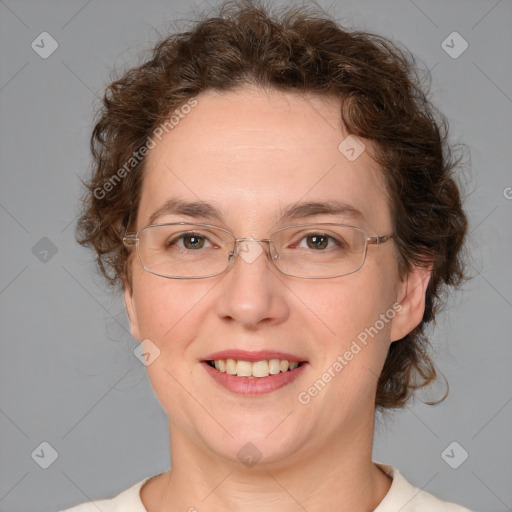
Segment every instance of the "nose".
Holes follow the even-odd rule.
[[[218,301],[217,312],[221,318],[253,328],[262,323],[279,323],[285,320],[289,314],[289,308],[285,295],[286,287],[282,287],[282,279],[272,262],[272,251],[269,251],[270,240],[266,239],[243,238],[238,239],[228,273],[224,278],[221,285],[223,289],[222,298]]]

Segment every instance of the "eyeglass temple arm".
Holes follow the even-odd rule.
[[[392,232],[391,234],[379,236],[369,237],[367,239],[367,243],[370,244],[376,244],[378,245],[384,243],[389,240],[393,238],[394,238],[394,234]]]
[[[123,243],[127,246],[136,246],[138,242],[138,239],[136,234],[131,234],[123,237]]]

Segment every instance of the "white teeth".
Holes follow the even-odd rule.
[[[260,361],[252,363],[252,376],[257,377],[265,377],[269,375],[269,365],[267,361]]]
[[[236,360],[232,359],[227,359],[226,362],[225,369],[226,373],[230,374],[231,375],[235,375],[236,373],[236,367],[237,363]]]
[[[238,360],[236,366],[236,372],[237,376],[242,377],[242,376],[247,377],[251,376],[252,372],[252,364],[251,362]]]
[[[214,365],[217,370],[232,375],[236,375],[240,377],[259,378],[277,374],[281,372],[285,372],[293,370],[299,366],[299,362],[295,361],[290,362],[287,360],[272,359],[253,362],[241,360],[228,359],[215,360]]]
[[[269,362],[268,367],[269,365],[269,373],[272,374],[276,374],[280,372],[280,363],[279,359],[271,359]]]

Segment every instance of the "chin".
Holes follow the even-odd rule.
[[[204,433],[203,442],[215,456],[225,459],[227,463],[243,464],[249,469],[256,465],[260,468],[269,468],[289,459],[295,458],[307,441],[308,436],[305,429],[291,423],[284,427],[282,422],[278,427],[278,423],[283,421],[283,416],[271,427],[262,424],[260,429],[241,421],[230,423],[229,431],[233,437],[223,431],[222,435],[213,436],[211,431]]]

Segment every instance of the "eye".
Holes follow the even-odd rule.
[[[319,249],[323,249],[327,247],[329,243],[329,238],[327,235],[313,234],[312,235],[308,235],[303,239],[307,240],[307,246],[310,248]]]
[[[206,237],[196,233],[191,232],[187,233],[183,233],[165,242],[166,248],[177,244],[178,248],[195,250],[204,248],[206,242],[210,243]],[[176,243],[176,241],[182,241],[182,245]]]
[[[302,247],[317,250],[323,250],[327,248],[338,247],[344,247],[345,245],[343,241],[339,241],[335,239],[335,238],[324,233],[309,233],[311,234],[304,235],[298,247]],[[302,245],[305,240],[306,246]]]

